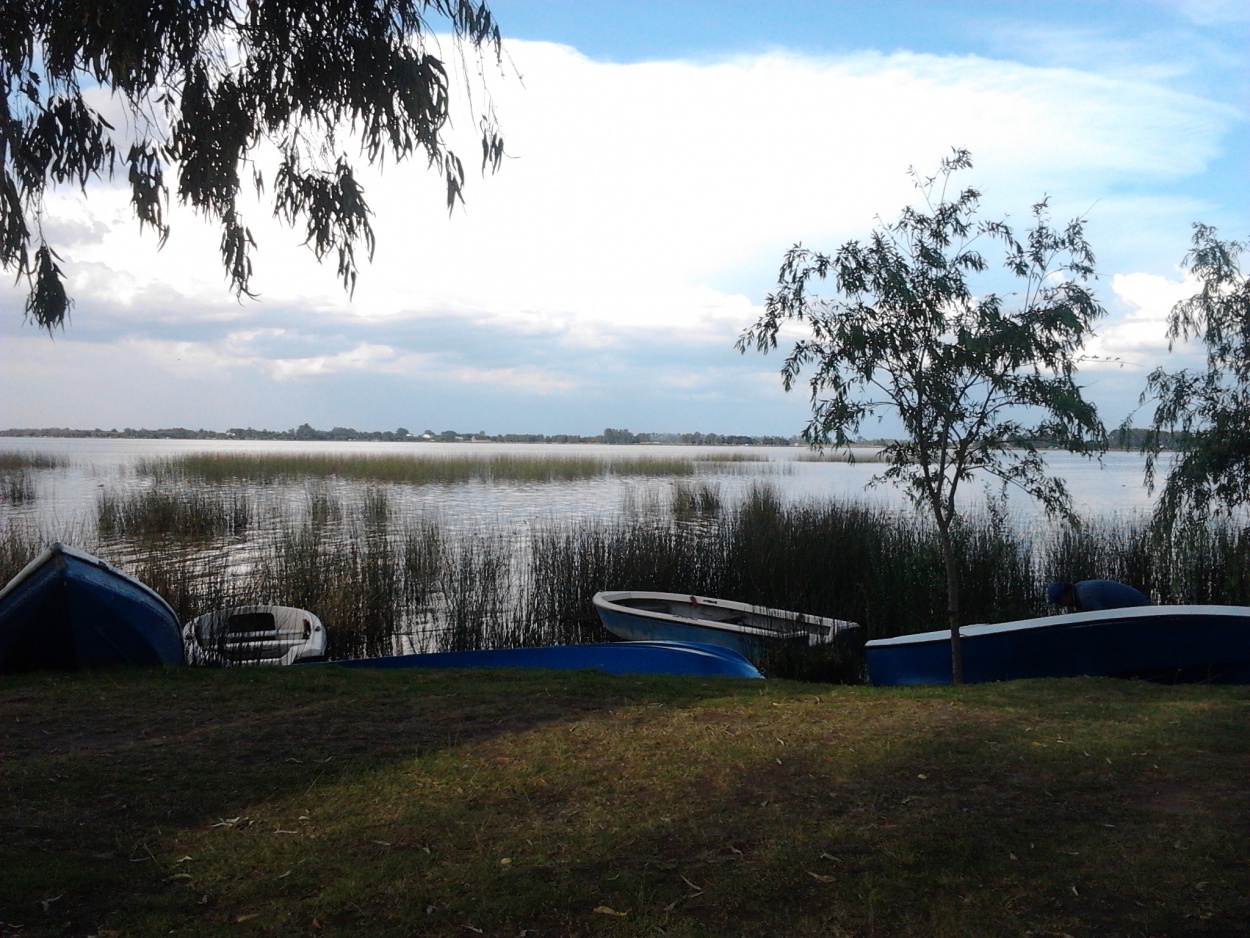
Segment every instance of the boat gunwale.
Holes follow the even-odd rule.
[[[654,591],[627,590],[623,591],[600,591],[593,596],[593,605],[620,614],[638,616],[686,625],[715,629],[765,638],[784,638],[806,636],[830,641],[843,633],[860,628],[859,623],[728,600],[685,594]],[[651,610],[637,609],[620,603],[621,599],[648,599],[689,604],[692,598],[696,598],[700,604],[756,616],[779,619],[794,625],[793,632],[739,623],[726,622]],[[812,630],[804,627],[813,624],[828,628],[827,638]]]
[[[149,585],[103,560],[85,551],[60,542],[53,542],[30,561],[0,589],[0,602],[19,588],[50,561],[59,555],[83,565],[98,569],[124,582],[130,586],[139,588],[142,592],[159,602],[169,613],[181,629],[181,621],[171,604],[159,593]]]
[[[980,623],[959,627],[960,639],[966,639],[1029,630],[1055,630],[1067,627],[1110,621],[1164,618],[1175,616],[1195,616],[1211,618],[1250,618],[1250,606],[1187,604],[1172,605],[1144,605],[1037,617],[1000,623]],[[871,640],[864,645],[866,649],[950,641],[951,629],[939,629]]]

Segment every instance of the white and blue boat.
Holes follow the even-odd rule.
[[[0,592],[0,674],[45,670],[74,670],[124,666],[181,665],[185,658],[178,617],[167,601],[147,585],[87,553],[55,542],[21,570]]]
[[[182,630],[187,660],[189,664],[226,666],[267,664],[286,665],[324,660],[327,649],[327,633],[321,621],[314,613],[295,607],[267,604],[234,607],[211,612],[191,620]]]
[[[331,664],[355,668],[435,668],[439,669],[518,668],[565,670],[597,670],[612,674],[662,674],[696,676],[715,676],[759,679],[764,676],[747,660],[735,652],[721,647],[691,643],[645,642],[622,642],[415,654],[335,661]]]
[[[789,644],[805,647],[821,645],[857,635],[858,623],[762,607],[726,600],[670,593],[642,591],[596,592],[593,601],[603,626],[619,638],[634,641],[665,641],[696,642],[728,648],[748,658],[755,658],[771,647]]]
[[[964,681],[970,683],[1071,676],[1108,676],[1138,678],[1175,683],[1250,683],[1250,607],[1213,605],[1157,605],[1075,613],[993,624],[969,625],[960,629]],[[870,641],[864,646],[870,682],[879,686],[951,683],[951,630],[939,630]]]

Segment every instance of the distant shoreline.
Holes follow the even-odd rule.
[[[0,430],[0,438],[133,439],[284,441],[299,442],[378,442],[423,443],[434,442],[499,443],[618,444],[622,445],[661,444],[676,445],[805,446],[800,437],[734,435],[710,433],[632,433],[627,430],[608,429],[598,435],[511,433],[492,435],[483,432],[471,433],[449,430],[412,433],[403,428],[392,431],[360,431],[353,428],[336,427],[330,430],[318,430],[305,423],[294,429],[280,431],[249,428],[233,428],[227,431],[182,428],[134,429],[17,428]]]
[[[762,435],[758,436],[707,433],[633,433],[626,429],[606,429],[598,435],[509,433],[493,435],[484,432],[470,433],[451,430],[411,433],[403,427],[393,431],[360,431],[353,428],[336,427],[330,430],[319,430],[304,424],[297,428],[279,431],[249,428],[235,428],[225,431],[186,428],[134,429],[17,428],[0,430],[0,438],[123,439],[324,442],[467,443],[495,443],[732,446],[807,447],[801,436]],[[1140,451],[1145,440],[1146,430],[1133,428],[1109,432],[1111,450]],[[1183,449],[1183,438],[1167,432],[1161,434],[1163,450]],[[852,444],[857,447],[880,447],[895,441],[887,439],[860,440]],[[1049,448],[1044,442],[1041,449]]]

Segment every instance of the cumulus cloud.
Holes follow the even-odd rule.
[[[756,317],[786,248],[797,241],[828,251],[916,198],[907,167],[930,173],[953,144],[971,148],[977,167],[965,180],[985,191],[989,214],[1011,211],[1018,220],[1043,193],[1054,196],[1057,220],[1088,211],[1119,311],[1099,339],[1106,354],[1145,359],[1159,354],[1162,320],[1176,285],[1158,258],[1180,259],[1189,223],[1210,206],[1203,195],[1177,189],[1215,162],[1240,115],[1227,105],[1169,86],[1157,75],[985,58],[876,52],[821,56],[776,52],[716,59],[615,64],[592,61],[571,48],[541,42],[511,42],[508,50],[520,74],[492,83],[511,154],[499,175],[469,180],[466,205],[446,217],[443,185],[419,163],[364,174],[379,240],[375,263],[364,268],[353,298],[260,203],[247,210],[257,241],[257,303],[230,295],[217,257],[218,233],[183,208],[171,207],[173,233],[164,250],[140,235],[117,186],[59,195],[50,204],[77,307],[69,338],[19,363],[31,340],[9,313],[2,359],[48,387],[75,362],[85,380],[113,380],[126,361],[145,402],[178,401],[188,412],[178,422],[218,426],[277,423],[265,409],[299,386],[309,407],[350,385],[357,416],[334,419],[362,426],[410,423],[397,400],[420,395],[488,401],[491,393],[582,419],[569,397],[640,399],[663,391],[677,408],[687,399],[740,401],[750,380],[776,380],[774,361],[737,357],[732,341]],[[701,424],[726,431],[795,429],[741,426],[736,412],[707,405]],[[37,411],[7,392],[0,402],[0,422],[30,424]],[[233,390],[201,399],[187,392],[187,380]],[[474,150],[473,126],[461,126],[463,155]],[[255,383],[248,393],[233,393],[241,374]],[[501,411],[485,403],[478,425]]]

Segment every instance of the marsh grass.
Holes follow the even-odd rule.
[[[102,539],[139,539],[161,536],[194,540],[242,536],[252,523],[252,507],[246,491],[236,488],[225,490],[193,486],[158,486],[133,492],[104,491],[98,496],[96,504],[96,529]]]
[[[932,525],[915,513],[850,501],[818,500],[787,504],[773,485],[757,483],[742,496],[727,498],[718,483],[697,478],[672,480],[666,492],[612,517],[542,521],[518,526],[449,524],[437,514],[404,510],[388,484],[343,485],[312,478],[285,494],[239,484],[161,483],[135,493],[100,496],[97,532],[48,535],[14,523],[0,533],[0,567],[11,577],[51,539],[76,544],[133,573],[166,596],[184,621],[227,606],[272,603],[310,609],[326,623],[332,657],[609,641],[591,601],[599,590],[637,589],[703,595],[859,622],[859,641],[944,627],[946,598],[940,551]],[[1145,517],[1096,518],[1079,531],[1020,523],[993,503],[987,512],[966,517],[955,531],[963,578],[962,606],[965,623],[1005,621],[1045,614],[1044,591],[1048,580],[1108,577],[1131,582],[1162,602],[1250,604],[1250,534],[1235,524],[1215,521],[1167,541],[1157,539]],[[789,651],[758,661],[770,676],[856,681],[863,675],[858,646],[795,654]]]
[[[25,468],[0,470],[0,503],[7,503],[14,506],[26,504],[36,498],[36,489],[34,477],[31,471]]]
[[[878,451],[858,451],[834,450],[832,451],[810,451],[798,454],[793,458],[799,462],[822,463],[858,463],[877,464],[886,462],[885,457]]]
[[[30,451],[7,451],[0,451],[0,473],[13,471],[30,470],[41,470],[61,468],[67,466],[66,458],[55,454]]]
[[[670,508],[673,518],[680,522],[711,518],[721,515],[724,509],[720,485],[700,480],[692,483],[680,482],[675,483],[672,490]]]
[[[62,467],[66,464],[64,459],[55,455],[25,451],[0,451],[0,504],[6,503],[15,506],[24,505],[35,499],[37,491],[35,483],[36,471]]]
[[[1193,938],[1250,934],[1244,843],[1250,812],[1244,789],[1246,688],[1156,685],[1107,679],[1033,681],[951,688],[873,690],[813,684],[532,672],[371,672],[314,666],[285,669],[145,671],[23,676],[0,682],[0,830],[0,922],[14,935],[392,935],[833,936],[1160,935]]]
[[[695,460],[682,457],[644,456],[623,457],[492,454],[456,456],[329,454],[250,454],[206,453],[138,460],[134,473],[161,481],[191,480],[214,483],[241,482],[265,484],[303,480],[335,478],[360,482],[422,485],[479,482],[565,482],[605,476],[691,476],[695,471]]]

